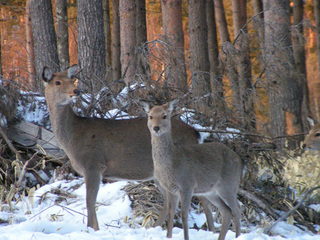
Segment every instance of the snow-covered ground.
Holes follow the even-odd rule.
[[[27,240],[31,239],[40,240],[60,240],[64,239],[73,240],[151,240],[166,239],[166,231],[159,227],[146,229],[138,224],[139,219],[135,219],[132,224],[133,213],[130,206],[131,202],[126,194],[122,189],[127,183],[126,181],[121,181],[113,183],[101,184],[97,200],[97,214],[100,227],[100,230],[95,232],[93,229],[86,227],[86,221],[85,186],[83,182],[83,177],[78,179],[58,181],[44,186],[35,191],[32,196],[12,205],[14,209],[13,213],[10,213],[9,206],[4,206],[4,211],[0,213],[0,219],[4,220],[9,219],[11,224],[4,225],[0,225],[0,240],[15,240],[20,239]],[[277,225],[273,231],[274,236],[269,236],[262,233],[262,229],[258,228],[242,228],[242,234],[236,239],[243,240],[254,240],[258,239],[271,240],[289,239],[304,240],[313,240],[320,239],[320,235],[314,235],[307,231],[303,231],[296,227],[283,222]],[[218,239],[218,233],[213,234],[207,231],[190,229],[189,232],[190,239],[198,240],[199,239]],[[191,227],[195,223],[201,226],[205,220],[204,214],[198,214],[192,210],[189,216],[189,224]],[[183,231],[179,228],[174,228],[172,239],[183,239]],[[233,231],[229,231],[226,238],[228,240],[234,239],[235,235]]]

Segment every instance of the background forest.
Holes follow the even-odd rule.
[[[62,71],[77,63],[81,68],[78,84],[84,96],[75,104],[83,116],[108,117],[106,111],[116,108],[133,116],[144,115],[137,100],[142,99],[158,104],[180,97],[180,112],[192,117],[190,124],[202,125],[200,130],[211,134],[205,141],[224,141],[247,161],[247,172],[239,193],[241,200],[246,206],[246,216],[263,212],[273,220],[279,217],[278,210],[286,211],[295,205],[301,195],[319,184],[317,156],[312,153],[302,153],[299,148],[304,136],[310,129],[307,116],[320,121],[320,70],[320,2],[316,0],[187,0],[89,0],[0,0],[0,48],[0,117],[4,115],[9,123],[17,119],[15,111],[20,94],[18,90],[42,96],[43,92],[41,77],[43,67],[48,66],[57,71]],[[320,222],[320,214],[302,207],[293,219],[313,232],[318,232],[313,225]],[[3,146],[0,166],[5,173],[16,171],[5,163],[11,156]],[[16,181],[14,176],[10,181],[1,179],[6,188],[1,190],[0,201],[7,201],[10,194],[10,184]],[[309,204],[319,203],[319,196],[315,194],[308,198]],[[257,221],[248,217],[247,221],[251,223]],[[126,91],[125,99],[118,97]],[[21,158],[30,158],[28,153]],[[297,167],[297,172],[290,166]],[[47,158],[41,155],[39,159]],[[34,168],[42,167],[36,164]],[[42,126],[49,126],[43,122]]]

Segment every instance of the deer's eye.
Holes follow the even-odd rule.
[[[315,137],[319,137],[320,135],[320,133],[316,133],[315,136]]]
[[[59,81],[55,81],[55,85],[61,85],[61,82]]]
[[[165,115],[161,118],[164,119],[168,118],[167,117],[167,115]]]
[[[149,119],[153,119],[153,117],[151,116],[149,116]]]

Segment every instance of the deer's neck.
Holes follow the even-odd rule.
[[[62,148],[68,144],[74,131],[73,130],[75,120],[77,117],[72,108],[70,104],[64,105],[59,105],[49,104],[48,107],[49,107],[50,119],[52,128],[56,138]]]
[[[171,133],[165,133],[160,136],[156,136],[152,134],[152,152],[155,168],[159,166],[168,165],[172,165],[172,157],[174,149],[174,147],[171,136]]]

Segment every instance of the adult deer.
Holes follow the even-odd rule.
[[[234,217],[237,238],[240,234],[240,207],[237,201],[237,193],[240,181],[242,170],[242,161],[238,155],[225,145],[221,143],[195,144],[187,146],[182,145],[177,147],[173,144],[172,137],[176,136],[174,130],[176,125],[171,126],[171,114],[177,101],[174,100],[169,103],[151,108],[148,103],[142,102],[144,108],[148,115],[148,127],[151,133],[152,152],[155,176],[162,187],[166,192],[169,215],[167,237],[172,237],[173,219],[176,207],[180,197],[181,203],[182,220],[184,232],[184,239],[189,239],[188,232],[188,211],[192,196],[200,196],[206,199],[219,208],[223,218],[221,229],[219,236],[219,240],[223,240],[225,237],[231,222],[231,217]]]
[[[61,147],[70,159],[72,167],[80,174],[84,176],[86,187],[87,221],[88,226],[98,230],[99,228],[95,210],[95,204],[100,182],[102,178],[106,178],[116,180],[148,180],[153,179],[153,165],[151,152],[150,133],[146,128],[147,120],[144,118],[140,118],[125,120],[107,120],[92,118],[85,118],[76,115],[70,105],[71,101],[78,96],[80,92],[74,84],[74,78],[78,71],[78,67],[76,65],[63,72],[53,73],[51,69],[46,66],[43,70],[43,79],[45,82],[45,95],[50,115],[50,120],[54,134]],[[174,133],[177,137],[173,138],[175,143],[185,145],[197,143],[198,134],[193,128],[179,120],[174,120],[172,124],[176,127]],[[208,218],[209,228],[213,225],[213,218],[207,201],[203,198],[204,209]],[[161,225],[167,215],[167,209],[163,209],[158,220],[155,225]]]
[[[315,122],[313,119],[309,118],[308,120],[310,124],[311,128],[307,136],[306,136],[302,147],[305,149],[316,150],[320,151],[320,124]]]

